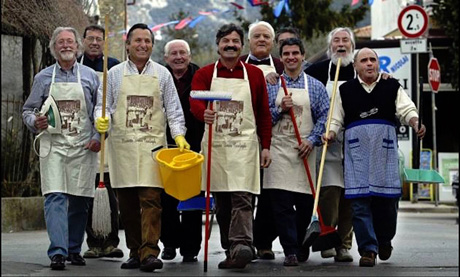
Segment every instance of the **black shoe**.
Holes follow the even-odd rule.
[[[79,253],[69,253],[69,255],[66,260],[71,262],[72,265],[84,266],[86,265],[86,261],[85,260]]]
[[[184,255],[183,258],[182,262],[187,263],[191,263],[196,262],[198,261],[197,256],[191,255]]]
[[[51,262],[50,266],[52,270],[63,270],[65,267],[65,260],[64,256],[60,254],[56,254],[51,258]]]
[[[140,266],[140,269],[141,271],[150,272],[154,271],[156,269],[161,269],[163,266],[163,262],[159,259],[152,255],[149,255],[148,257],[143,260]]]
[[[165,247],[163,250],[161,257],[164,260],[173,260],[176,256],[176,249],[171,247]]]
[[[121,264],[121,269],[135,269],[140,267],[140,259],[136,257],[131,257],[125,262]]]
[[[391,256],[393,248],[391,245],[391,243],[389,244],[385,244],[379,245],[378,255],[381,261],[382,260],[388,260]]]
[[[304,248],[300,250],[297,256],[298,262],[306,262],[309,258],[310,252],[310,248]]]

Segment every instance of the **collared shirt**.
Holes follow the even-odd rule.
[[[270,65],[270,59],[271,55],[268,56],[262,59],[259,59],[250,53],[248,63],[256,65],[264,64],[266,65]]]
[[[99,57],[94,59],[95,60],[90,59],[86,54],[84,54],[77,59],[80,64],[83,58],[83,64],[99,72],[103,72],[103,70],[104,56]],[[108,70],[109,70],[114,66],[120,63],[117,59],[110,57],[109,56],[107,62]]]
[[[306,139],[313,143],[313,145],[321,145],[321,137],[325,130],[325,124],[327,120],[329,106],[329,102],[326,89],[323,84],[314,78],[306,74],[310,103],[312,120],[314,124],[314,127],[309,135]],[[279,81],[278,83],[274,85],[267,83],[267,88],[269,100],[269,107],[272,118],[272,124],[274,125],[281,119],[281,113],[278,112],[278,107],[276,107],[275,103],[281,84]],[[305,89],[305,80],[303,70],[298,77],[294,79],[289,76],[285,73],[282,74],[286,81],[286,87],[288,88]]]
[[[106,110],[106,114],[113,114],[117,108],[118,98],[120,91],[124,74],[125,66],[126,64],[126,75],[136,75],[143,74],[151,76],[157,75],[159,80],[160,94],[162,98],[166,116],[170,127],[173,138],[179,135],[184,135],[186,130],[185,126],[185,122],[180,102],[174,83],[173,78],[169,71],[163,66],[149,59],[145,65],[143,70],[140,74],[134,63],[128,59],[128,60],[117,65],[109,70],[107,80],[107,96],[106,101],[107,105]],[[98,101],[94,113],[95,117],[100,117],[102,114],[102,94],[103,86],[101,85],[98,92]]]
[[[412,117],[418,117],[418,113],[414,103],[409,97],[402,87],[401,85],[398,90],[397,95],[395,102],[396,110],[396,114],[400,120],[401,124],[409,125],[409,122]],[[344,111],[340,94],[340,87],[338,87],[336,95],[336,100],[331,121],[331,131],[333,131],[337,134],[339,129],[343,126],[345,116]],[[380,73],[376,81],[369,85],[364,82],[359,76],[357,77],[361,85],[367,93],[371,93],[377,84],[381,79],[381,75]]]
[[[80,71],[81,84],[83,88],[87,111],[89,118],[92,123],[94,122],[93,113],[97,95],[97,91],[100,84],[99,79],[94,70],[88,67],[75,62],[70,70],[65,70],[57,63],[46,68],[41,71],[35,76],[30,95],[23,106],[23,120],[28,129],[35,133],[38,131],[34,126],[36,115],[35,117],[34,109],[40,110],[42,105],[48,97],[50,89],[54,67],[56,66],[55,75],[55,82],[78,82],[78,68]],[[93,126],[91,139],[99,140],[100,136]]]

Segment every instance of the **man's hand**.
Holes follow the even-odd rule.
[[[93,152],[99,152],[101,148],[101,143],[98,141],[93,139],[89,141],[84,147],[84,149],[88,149]]]
[[[177,146],[179,147],[181,153],[182,151],[183,153],[184,148],[189,150],[190,148],[190,146],[188,142],[186,141],[184,136],[182,135],[177,135],[174,139]]]
[[[274,72],[270,72],[265,78],[267,83],[273,85],[277,84],[279,76],[278,74]]]
[[[267,149],[263,149],[261,153],[261,167],[264,168],[268,168],[271,163],[270,151]]]
[[[212,110],[206,109],[204,112],[204,122],[207,124],[214,124],[215,119],[216,115],[216,112]]]
[[[48,124],[47,117],[48,116],[42,115],[43,116],[37,115],[34,124],[35,128],[40,131],[40,130],[44,130],[48,128]]]
[[[283,111],[284,112],[289,111],[289,109],[293,107],[292,94],[292,93],[286,96],[283,96],[282,100],[280,105]]]
[[[102,134],[106,133],[108,131],[109,127],[109,119],[106,115],[103,119],[103,117],[98,117],[96,118],[95,127],[98,132]]]
[[[301,145],[294,147],[299,150],[298,151],[299,153],[298,154],[301,159],[309,158],[308,157],[309,155],[312,151],[314,147],[314,146],[310,141],[306,140],[302,140]]]
[[[412,117],[409,122],[409,125],[413,128],[416,133],[418,138],[422,140],[425,135],[426,131],[426,129],[425,125],[421,124],[420,130],[419,127],[419,119],[416,117]]]
[[[386,80],[390,78],[393,78],[392,75],[384,72],[381,73],[381,78],[384,80]]]
[[[336,137],[336,133],[333,131],[329,131],[329,134],[324,133],[322,136],[322,139],[323,143],[327,141],[328,141],[328,143],[334,142]]]

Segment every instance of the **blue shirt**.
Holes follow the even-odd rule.
[[[306,139],[313,143],[313,145],[318,146],[322,144],[321,139],[322,134],[326,131],[326,125],[329,108],[329,98],[325,86],[318,80],[306,74],[307,78],[307,83],[311,109],[311,114],[314,127],[309,135]],[[267,83],[267,89],[269,101],[269,107],[272,118],[272,124],[275,125],[281,117],[281,114],[278,110],[278,108],[275,103],[278,92],[281,86],[281,80],[277,84],[273,85]],[[283,73],[283,77],[285,78],[287,88],[305,89],[305,82],[304,73],[302,72],[298,77],[294,79]]]

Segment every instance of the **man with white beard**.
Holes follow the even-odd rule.
[[[351,249],[353,236],[352,219],[351,201],[344,198],[344,186],[342,156],[343,128],[338,134],[336,140],[328,144],[326,159],[324,166],[323,176],[320,193],[319,205],[324,223],[327,226],[337,227],[342,243],[337,249],[332,248],[327,250],[321,251],[321,256],[324,258],[334,257],[335,261],[340,262],[352,262],[353,258],[348,250]],[[351,29],[344,27],[337,27],[329,33],[327,38],[328,44],[327,55],[329,59],[313,64],[305,70],[305,73],[321,81],[326,87],[330,99],[331,97],[338,58],[341,58],[341,66],[338,79],[338,86],[347,81],[356,78],[356,73],[353,66],[353,58],[355,46],[355,42],[353,33]],[[317,157],[317,163],[319,164],[321,157],[321,153]]]

